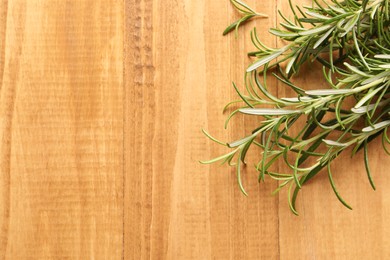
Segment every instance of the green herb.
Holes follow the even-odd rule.
[[[230,1],[234,6],[242,15],[242,17],[230,25],[224,30],[223,35],[227,34],[233,30],[235,30],[236,36],[237,36],[239,26],[243,24],[253,18],[258,17],[268,17],[267,15],[260,13],[256,12],[245,3],[239,0],[230,0]]]
[[[351,156],[364,148],[364,162],[370,184],[375,189],[374,181],[371,176],[368,157],[368,143],[378,137],[382,136],[382,145],[386,153],[390,156],[388,129],[390,125],[390,35],[389,0],[353,0],[321,2],[314,0],[312,5],[304,8],[294,7],[289,0],[294,19],[289,19],[279,11],[283,20],[280,24],[280,28],[272,28],[269,32],[282,40],[286,44],[279,48],[268,47],[260,41],[255,28],[251,33],[251,39],[256,50],[248,54],[256,59],[246,70],[245,83],[246,93],[242,93],[234,83],[233,85],[241,100],[230,102],[227,107],[242,102],[242,106],[231,114],[227,121],[235,114],[240,113],[263,118],[257,128],[243,138],[226,144],[206,134],[213,141],[232,149],[226,154],[202,163],[211,163],[220,161],[236,167],[239,186],[243,193],[246,194],[241,181],[241,164],[245,164],[245,156],[252,146],[259,146],[263,151],[256,168],[259,173],[259,181],[263,181],[266,175],[281,183],[274,193],[289,185],[288,194],[289,205],[293,213],[297,214],[295,203],[299,191],[306,182],[316,176],[323,168],[327,168],[330,184],[340,202],[348,208],[352,209],[344,200],[337,189],[331,174],[331,164],[340,153],[351,147]],[[292,75],[300,76],[299,71],[302,65],[309,62],[318,62],[322,64],[324,80],[330,85],[328,89],[306,90],[293,84]],[[267,85],[267,76],[272,68],[272,75],[295,93],[294,97],[277,97],[271,94]],[[225,30],[224,35],[243,22],[258,14],[241,1],[232,1],[235,7],[243,14],[243,18],[234,23]],[[284,173],[271,171],[271,166],[278,161],[283,161],[291,171]],[[301,119],[307,121],[302,129]]]

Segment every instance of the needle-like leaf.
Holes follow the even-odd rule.
[[[266,176],[280,182],[274,194],[288,185],[288,201],[291,211],[297,215],[296,202],[300,190],[308,181],[313,179],[327,166],[329,182],[339,201],[348,208],[352,209],[339,194],[331,172],[331,166],[343,151],[350,151],[351,157],[364,148],[364,164],[370,184],[375,189],[370,169],[368,143],[381,136],[384,153],[390,156],[390,140],[388,130],[390,126],[390,40],[388,28],[390,21],[389,1],[377,0],[320,2],[316,0],[309,6],[302,8],[294,6],[290,0],[288,2],[292,12],[292,19],[280,12],[282,21],[279,28],[272,28],[268,31],[286,44],[278,49],[267,46],[262,42],[256,29],[252,30],[250,37],[255,49],[248,54],[254,60],[247,68],[244,80],[245,92],[240,91],[233,82],[233,86],[241,100],[230,102],[226,107],[235,107],[228,117],[227,122],[240,113],[253,117],[253,122],[259,124],[245,136],[227,144],[216,139],[204,130],[204,134],[213,141],[232,149],[225,154],[202,163],[222,162],[235,166],[239,188],[246,195],[241,178],[242,168],[247,156],[253,146],[262,150],[255,164],[260,181],[265,181]],[[252,18],[262,16],[242,1],[230,0],[236,9],[242,14],[241,18],[229,26],[223,33],[226,34]],[[304,65],[313,62],[319,62],[322,66],[316,75],[322,75],[314,85],[298,87],[295,78],[305,76],[318,68],[309,64],[309,69],[302,73],[300,69]],[[272,75],[279,81],[278,90],[284,86],[293,90],[294,96],[279,98],[274,91],[275,87],[268,75]],[[279,173],[272,168],[277,162],[284,163],[290,172]],[[339,177],[354,178],[346,174]],[[348,162],[339,160],[338,163]]]

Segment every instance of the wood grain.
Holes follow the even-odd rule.
[[[234,122],[229,132],[222,129],[225,118],[221,113],[223,105],[236,96],[231,87],[231,80],[242,81],[244,68],[249,62],[244,50],[251,48],[247,30],[240,32],[240,38],[235,40],[234,35],[222,38],[221,33],[229,22],[239,17],[228,1],[179,1],[175,2],[157,1],[127,1],[125,59],[126,104],[125,115],[125,202],[125,256],[131,260],[137,257],[157,259],[270,259],[278,257],[278,239],[277,198],[268,195],[275,184],[259,187],[253,171],[249,169],[243,180],[251,197],[244,198],[238,189],[234,172],[224,167],[208,167],[200,165],[198,160],[209,158],[225,151],[209,142],[201,132],[204,127],[217,137],[225,140],[235,138],[249,131],[251,122],[246,122],[244,118]],[[259,23],[261,29],[265,29],[276,21],[270,18]],[[275,12],[273,2],[261,5],[267,12]]]
[[[227,24],[238,17],[227,1],[177,1],[168,3],[156,1],[127,1],[125,41],[125,87],[126,91],[125,134],[125,258],[132,259],[138,257],[156,259],[330,259],[383,259],[390,254],[389,241],[386,237],[389,229],[386,219],[389,209],[389,191],[385,174],[389,159],[373,143],[371,154],[378,190],[372,191],[366,177],[361,154],[352,159],[345,155],[338,159],[339,163],[333,169],[336,181],[345,198],[355,207],[354,211],[348,211],[337,201],[326,177],[322,175],[303,189],[298,202],[300,217],[293,216],[288,207],[285,192],[273,198],[270,193],[276,187],[272,180],[258,186],[254,172],[249,166],[245,171],[244,184],[250,195],[247,199],[239,193],[236,178],[232,170],[214,165],[208,167],[197,165],[197,160],[222,154],[225,150],[210,143],[200,133],[200,129],[205,128],[220,140],[232,140],[249,132],[257,122],[247,117],[237,117],[230,125],[228,131],[222,130],[224,118],[220,111],[227,102],[237,98],[230,82],[234,81],[242,86],[244,68],[251,62],[243,55],[252,48],[248,38],[249,27],[256,25],[259,31],[264,31],[277,23],[276,9],[288,10],[286,1],[247,2],[271,17],[266,20],[258,20],[241,30],[237,39],[232,35],[222,38],[221,33]],[[319,75],[307,70],[306,75],[299,83],[306,87],[317,86]],[[277,45],[276,40],[264,33],[260,33],[262,40],[271,45]],[[272,81],[275,94],[286,95],[285,88]],[[252,154],[248,161],[255,158],[257,154]]]
[[[342,154],[332,169],[336,184],[344,197],[353,207],[353,211],[346,210],[336,199],[324,173],[304,187],[298,199],[299,218],[289,211],[285,192],[275,196],[270,194],[278,185],[270,179],[260,185],[252,165],[260,153],[256,150],[248,156],[249,167],[243,171],[243,183],[250,197],[244,197],[239,190],[234,170],[220,165],[203,166],[197,162],[227,152],[224,148],[211,143],[201,132],[202,127],[220,140],[230,141],[249,133],[258,123],[253,117],[237,116],[225,131],[223,127],[227,114],[222,114],[222,109],[227,102],[238,98],[231,84],[232,80],[242,89],[244,70],[251,61],[244,55],[253,48],[249,38],[249,30],[256,25],[262,40],[271,47],[281,44],[265,32],[278,23],[277,9],[288,11],[287,1],[245,1],[258,10],[269,15],[268,19],[257,20],[240,29],[237,39],[233,34],[223,37],[221,33],[225,27],[240,16],[227,0],[208,1],[116,0],[55,1],[51,0],[0,0],[0,259],[360,259],[387,259],[390,255],[390,225],[387,219],[390,214],[390,181],[386,176],[390,160],[381,150],[379,141],[371,144],[370,160],[377,191],[372,191],[367,180],[361,153],[352,159]],[[309,69],[298,83],[305,87],[319,87],[318,74]],[[274,80],[269,82],[275,95],[289,95],[288,91]],[[297,4],[311,1],[297,0]]]
[[[1,169],[0,228],[0,255],[2,259],[121,259],[123,250],[123,75],[123,3],[119,1],[95,0],[78,2],[70,1],[1,1],[0,47],[1,95],[0,103]]]

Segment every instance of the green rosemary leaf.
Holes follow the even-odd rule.
[[[322,32],[329,30],[332,26],[333,25],[323,25],[325,26],[318,27],[311,29],[300,32],[299,31],[299,35],[304,36],[312,35],[316,35]]]
[[[315,49],[325,41],[330,35],[331,34],[332,34],[334,29],[336,28],[334,27],[330,29],[329,28],[328,32],[327,32],[317,40],[313,47],[313,49]]]
[[[323,139],[322,141],[327,144],[327,145],[333,147],[331,146],[336,147],[344,147],[348,146],[348,144],[337,142],[336,141]]]
[[[390,140],[388,136],[387,135],[387,128],[385,128],[385,129],[382,133],[382,146],[387,155],[390,155],[390,152],[387,147],[387,144],[390,144]]]
[[[241,164],[240,166],[241,158],[241,151],[240,151],[237,161],[236,171],[237,175],[237,179],[239,186],[240,189],[242,193],[246,196],[248,196],[248,195],[243,186],[241,178]]]
[[[390,102],[390,99],[387,99],[378,103],[368,105],[364,106],[360,106],[359,108],[352,108],[351,111],[358,114],[363,114],[373,110],[377,107],[380,107],[386,105]]]
[[[310,16],[317,18],[320,20],[326,20],[330,19],[330,17],[322,15],[322,14],[310,11],[308,11],[304,12]]]
[[[291,183],[289,188],[288,195],[288,200],[290,209],[296,216],[300,216],[299,215],[296,209],[295,204],[296,199],[299,189],[299,187],[295,187],[297,188],[295,189],[292,197],[291,196],[291,192],[293,185],[293,183]]]
[[[378,54],[374,56],[375,58],[382,59],[389,59],[390,61],[390,54]]]
[[[244,108],[239,110],[242,113],[252,115],[275,115],[285,115],[301,113],[301,111],[299,110],[294,110],[276,109],[258,108]]]
[[[306,94],[310,96],[322,96],[337,95],[352,94],[356,91],[349,89],[323,89],[319,90],[313,90],[305,91]]]
[[[256,13],[253,9],[248,6],[245,2],[238,0],[231,0],[231,2],[240,12],[247,13],[247,12],[252,13]]]
[[[390,120],[386,120],[384,121],[383,121],[372,126],[368,126],[362,129],[362,132],[371,132],[379,129],[384,128],[390,125]]]
[[[237,109],[235,110],[229,114],[229,115],[225,121],[224,128],[227,129],[227,127],[231,119],[231,117],[232,119],[234,115],[238,113],[240,109]]]
[[[375,133],[368,136],[365,140],[367,140],[367,144],[374,140],[380,135],[383,133],[379,131]],[[363,147],[364,149],[364,142],[361,142],[356,145],[356,146],[353,150],[351,154],[351,157],[355,155],[356,153],[357,152],[361,150]]]
[[[277,194],[280,190],[288,184],[290,183],[290,179],[286,179],[288,180],[284,180],[284,182],[277,187],[271,194],[273,195]],[[276,180],[282,180],[284,179],[273,178]]]
[[[256,12],[245,3],[243,1],[237,0],[231,0],[230,2],[235,6],[238,11],[244,15],[244,16],[228,26],[223,32],[223,35],[225,35],[234,30],[235,30],[236,34],[236,38],[237,36],[238,27],[251,19],[255,17],[262,17],[264,18],[269,17],[265,14],[264,14]]]
[[[241,93],[238,89],[234,82],[233,83],[232,82],[233,86],[237,93],[240,97],[249,107],[253,107],[253,106]]]
[[[306,177],[301,180],[301,185],[302,185],[308,181],[316,175],[323,169],[324,165],[318,165],[313,169],[306,175],[304,176]]]
[[[298,165],[298,166],[302,164],[305,160],[309,158],[309,155],[319,147],[322,142],[323,139],[318,139],[305,151],[304,151],[303,155],[299,158]],[[326,138],[326,136],[323,137]]]
[[[245,137],[241,139],[227,144],[230,148],[234,148],[244,144],[248,142],[248,141],[252,141],[253,139],[257,134],[257,132],[249,136]]]
[[[247,72],[250,72],[257,69],[258,68],[266,64],[275,59],[284,53],[288,48],[288,46],[286,46],[281,49],[273,53],[258,60],[251,65],[247,68]]]
[[[346,62],[342,63],[350,70],[354,73],[358,75],[360,75],[367,78],[368,76],[369,78],[369,74],[367,74],[357,68],[358,67],[353,66]]]
[[[273,28],[269,30],[270,33],[276,36],[283,37],[295,37],[299,35],[298,33],[285,31],[280,30],[276,29],[273,29]]]
[[[343,37],[352,30],[353,32],[355,31],[351,29],[356,25],[356,24],[358,21],[360,16],[360,11],[351,18],[348,21],[344,26],[342,29],[343,32],[339,34],[340,39],[342,37]]]
[[[360,100],[354,107],[356,109],[360,107],[375,96],[378,92],[384,88],[384,86],[382,86],[368,93],[362,98]]]
[[[227,146],[227,144],[218,140],[209,134],[206,130],[202,129],[202,132],[211,140],[221,145],[226,146]]]
[[[296,186],[300,189],[301,189],[301,185],[297,175],[297,170],[299,163],[300,158],[302,149],[300,149],[298,153],[297,158],[296,157],[293,173],[294,180],[296,184]]]
[[[297,215],[296,200],[300,190],[306,182],[315,177],[327,165],[329,182],[337,197],[347,208],[352,209],[341,197],[332,178],[331,165],[340,153],[352,146],[351,156],[364,148],[364,162],[370,184],[375,190],[368,159],[369,155],[368,144],[381,135],[383,151],[390,156],[390,139],[388,135],[390,123],[390,36],[388,30],[389,22],[389,0],[354,0],[322,2],[313,0],[312,5],[301,8],[292,4],[291,0],[288,1],[293,16],[292,20],[278,10],[282,20],[278,28],[272,28],[268,31],[286,44],[278,49],[267,46],[260,40],[255,27],[249,34],[255,50],[248,53],[255,60],[247,68],[244,80],[246,93],[238,90],[237,86],[233,83],[234,88],[242,100],[229,102],[224,111],[233,104],[240,106],[228,115],[225,125],[239,112],[250,116],[262,116],[258,124],[249,135],[227,144],[216,139],[203,130],[204,134],[214,142],[232,149],[228,153],[202,163],[222,162],[236,167],[237,180],[241,191],[246,195],[241,179],[241,167],[253,144],[263,150],[255,167],[259,174],[259,181],[264,180],[266,176],[281,182],[273,193],[274,194],[288,185],[288,201],[291,211]],[[320,71],[327,86],[322,89],[305,88],[294,83],[294,79],[303,75],[300,71],[301,66],[310,62],[317,62],[323,65]],[[266,16],[256,12],[245,3],[237,0],[230,0],[235,7],[243,16],[224,30],[224,35],[237,28],[242,24],[252,18]],[[284,86],[294,90],[294,95],[289,97],[279,97],[269,92],[268,72],[276,67],[272,75]],[[269,169],[278,161],[286,165],[289,173],[270,172]],[[283,71],[282,64],[287,66]],[[307,122],[302,126],[303,119]]]
[[[334,181],[332,177],[330,166],[330,163],[326,164],[328,165],[328,174],[329,180],[331,184],[331,186],[336,196],[341,203],[346,207],[351,210],[352,210],[352,207],[348,205],[345,201],[340,195],[334,183]]]
[[[289,74],[291,69],[292,67],[293,69],[293,66],[299,55],[299,52],[296,52],[292,57],[288,63],[286,67],[286,74]]]
[[[364,161],[367,174],[371,187],[372,185],[373,190],[376,190],[376,188],[372,178],[370,169],[369,165],[368,154],[368,149],[367,138],[364,142]]]
[[[223,35],[225,36],[226,35],[230,32],[234,30],[238,31],[239,26],[243,24],[252,18],[256,16],[255,14],[249,14],[239,19],[231,24],[223,31]]]
[[[202,161],[200,161],[200,163],[205,164],[209,164],[225,159],[231,155],[233,155],[237,152],[237,148],[236,150],[234,150],[231,152],[215,158],[210,160]]]
[[[271,131],[268,136],[267,141],[264,147],[264,151],[263,156],[261,160],[261,168],[257,167],[257,170],[260,171],[259,177],[258,179],[259,183],[261,180],[264,181],[264,176],[267,169],[266,170],[266,165],[265,163],[267,159],[267,152],[269,148],[272,139],[273,133],[272,131]]]

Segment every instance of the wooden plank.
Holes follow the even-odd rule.
[[[0,257],[10,259],[55,259],[59,258],[92,259],[305,259],[384,259],[390,255],[389,223],[386,218],[390,212],[389,180],[384,175],[390,160],[378,147],[380,142],[371,143],[370,159],[377,190],[372,192],[366,177],[361,154],[352,159],[343,154],[333,166],[334,178],[344,198],[355,208],[350,212],[337,201],[324,174],[304,187],[297,203],[301,217],[294,217],[288,208],[285,192],[278,197],[269,195],[276,186],[270,179],[259,185],[252,165],[258,155],[254,152],[248,156],[249,167],[243,173],[243,182],[250,197],[244,197],[239,191],[234,170],[223,166],[202,166],[197,161],[221,154],[227,149],[212,144],[201,133],[201,128],[205,128],[216,137],[227,142],[246,135],[257,123],[252,117],[239,116],[232,121],[227,131],[222,129],[226,115],[221,115],[221,107],[238,96],[231,87],[231,80],[243,87],[243,71],[250,62],[244,54],[253,48],[247,35],[253,23],[240,30],[238,39],[231,35],[222,38],[221,33],[227,24],[238,17],[228,1],[190,1],[128,0],[124,2],[111,0],[85,1],[76,5],[73,1],[0,1],[0,186]],[[260,33],[276,23],[276,4],[251,0],[249,4],[270,15],[269,19],[255,22]],[[319,75],[307,70],[307,76],[299,82],[304,86],[318,85]],[[261,34],[262,39],[269,45],[277,45],[274,38]],[[289,94],[280,85],[272,91],[280,95]],[[279,8],[287,10],[286,2],[277,1]],[[277,86],[277,82],[270,82],[270,86]],[[123,81],[123,59],[125,72]]]
[[[208,141],[201,132],[202,127],[220,139],[228,141],[249,133],[255,122],[245,117],[236,117],[228,131],[222,130],[226,116],[220,114],[224,104],[238,97],[231,86],[231,81],[236,81],[242,87],[244,69],[250,62],[245,53],[252,48],[248,29],[240,31],[239,39],[235,39],[234,34],[223,38],[221,34],[227,25],[239,16],[228,1],[221,0],[217,1],[140,1],[130,0],[126,2],[125,61],[125,221],[125,259],[278,259],[278,199],[269,194],[276,184],[258,185],[253,167],[249,167],[242,179],[250,196],[246,198],[239,192],[234,171],[226,166],[202,166],[197,161],[201,159],[207,159],[228,151]],[[264,12],[275,13],[275,5],[271,2],[257,4]],[[259,30],[266,30],[275,19],[258,21]],[[254,6],[256,1],[247,1]]]
[[[0,201],[0,258],[12,259],[121,259],[123,252],[123,109],[122,105],[123,95],[122,81],[123,69],[123,2],[111,0],[63,1],[15,1],[0,0],[0,67],[1,77],[0,120],[0,150],[1,184]]]
[[[340,155],[332,165],[332,174],[339,191],[345,200],[353,207],[353,211],[348,210],[339,202],[334,194],[329,182],[326,170],[321,173],[303,187],[297,201],[297,205],[300,216],[296,218],[288,208],[286,191],[280,194],[279,212],[280,234],[280,259],[387,259],[390,254],[390,224],[387,220],[390,212],[390,180],[386,176],[390,162],[390,157],[385,154],[381,146],[379,139],[369,145],[370,151],[370,164],[377,190],[373,191],[368,181],[364,166],[362,151],[352,158],[348,155],[349,151]],[[327,84],[318,80],[322,78],[321,66],[308,66],[301,71],[302,78],[294,78],[297,85],[309,89],[328,88]],[[290,10],[287,1],[278,1],[279,9],[286,13]],[[291,93],[279,83],[278,91],[281,96],[287,96]],[[294,1],[295,4],[311,4],[309,0]],[[280,168],[284,169],[281,163]]]

